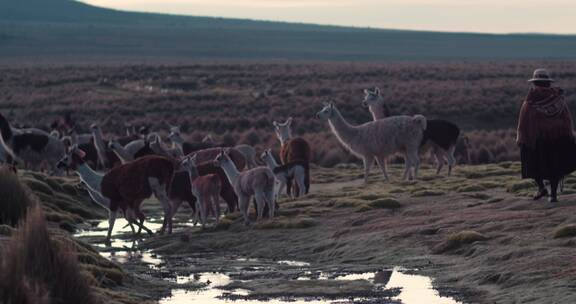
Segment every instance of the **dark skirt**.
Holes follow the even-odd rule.
[[[558,179],[571,173],[576,170],[576,145],[573,139],[568,138],[552,141],[539,141],[533,146],[521,145],[522,178],[529,178],[550,180],[551,179]]]

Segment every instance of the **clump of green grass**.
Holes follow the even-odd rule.
[[[433,250],[434,253],[438,254],[453,250],[461,247],[466,244],[470,244],[475,242],[484,241],[488,239],[485,235],[472,230],[465,230],[457,233],[452,234],[448,236],[447,240],[436,246]]]
[[[402,207],[402,206],[398,200],[391,198],[381,198],[383,199],[378,199],[370,202],[367,205],[372,208],[385,209],[397,209]]]
[[[419,197],[438,196],[445,195],[446,193],[446,192],[439,190],[423,189],[425,190],[418,190],[413,192],[412,195],[414,197]]]
[[[255,227],[258,229],[300,229],[309,228],[317,225],[318,224],[314,219],[310,218],[298,218],[294,219],[286,218],[274,218],[276,219],[266,221],[259,223],[257,223]]]
[[[486,188],[480,184],[469,184],[471,185],[466,185],[462,186],[457,189],[457,192],[477,192],[486,190]]]
[[[2,262],[0,272],[0,297],[7,303],[96,303],[91,291],[87,278],[82,273],[72,249],[62,246],[53,240],[48,231],[44,215],[39,207],[33,207],[28,213],[24,222],[16,231],[3,251]]]
[[[31,195],[30,189],[24,185],[20,181],[17,175],[6,169],[0,169],[0,224],[4,224],[12,226],[16,226],[20,220],[26,216],[27,209],[37,204],[35,199]]]
[[[464,194],[466,197],[483,200],[487,200],[491,198],[491,196],[485,193],[479,192],[474,192],[470,193],[466,193]]]
[[[517,193],[523,190],[531,189],[535,187],[534,183],[532,181],[526,180],[522,180],[520,181],[512,182],[507,184],[506,189],[507,192],[512,193]]]
[[[558,238],[571,237],[576,236],[576,224],[568,224],[566,225],[562,225],[558,227],[554,230],[553,236],[554,238]]]
[[[33,178],[29,178],[25,177],[22,180],[32,191],[37,192],[43,193],[47,195],[52,195],[55,193],[54,192],[50,186],[44,182]]]

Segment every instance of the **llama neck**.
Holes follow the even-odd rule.
[[[387,116],[385,112],[385,109],[383,104],[377,103],[379,104],[369,106],[369,110],[371,113],[374,121],[385,118]]]
[[[279,166],[274,157],[270,154],[268,154],[264,159],[264,161],[270,169],[274,169],[278,167]]]
[[[238,179],[240,173],[233,162],[231,160],[223,163],[221,167],[225,173],[231,185],[235,185],[235,183]]]
[[[132,158],[128,153],[125,148],[120,145],[114,145],[113,151],[118,157],[121,161],[123,165],[124,164],[132,160]]]
[[[347,146],[354,140],[357,135],[357,129],[353,126],[347,123],[339,111],[334,107],[335,114],[329,119],[329,124],[333,132],[336,136],[340,142]]]
[[[80,165],[79,165],[76,171],[80,178],[83,183],[84,183],[92,190],[101,193],[101,184],[103,177],[103,175],[93,170],[85,163]]]

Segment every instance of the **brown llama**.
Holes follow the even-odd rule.
[[[184,159],[181,166],[190,174],[191,189],[196,199],[196,208],[194,224],[195,225],[200,217],[202,228],[205,228],[208,215],[210,212],[214,217],[218,225],[221,212],[220,211],[219,199],[222,186],[220,179],[217,174],[209,174],[200,176],[197,168],[196,159],[196,155]]]
[[[303,193],[308,194],[310,187],[310,177],[309,164],[312,158],[312,153],[311,148],[307,141],[300,137],[292,138],[291,125],[293,119],[290,117],[285,123],[272,122],[275,128],[275,132],[281,144],[280,159],[283,165],[291,163],[299,163],[305,166],[305,187]],[[298,186],[294,181],[289,180],[286,187],[288,196],[292,196],[292,184],[294,187],[294,196],[303,191],[298,190]]]
[[[164,210],[164,221],[161,233],[168,227],[168,233],[172,233],[172,205],[168,197],[177,164],[174,160],[160,156],[147,156],[126,164],[118,166],[105,174],[101,174],[94,171],[87,165],[84,159],[84,152],[75,146],[62,159],[57,165],[62,168],[68,168],[76,171],[82,181],[87,187],[90,195],[94,201],[109,210],[109,224],[106,243],[110,242],[111,235],[118,210],[123,212],[132,229],[133,234],[136,235],[132,224],[139,226],[138,235],[142,229],[152,234],[150,230],[143,225],[146,216],[140,209],[142,202],[153,194],[158,198]]]

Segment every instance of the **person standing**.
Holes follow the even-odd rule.
[[[564,99],[564,91],[560,88],[552,86],[553,80],[546,69],[535,69],[532,79],[528,80],[532,85],[527,96],[520,109],[517,132],[517,142],[521,150],[522,178],[533,178],[539,188],[532,199],[536,200],[549,195],[549,202],[558,202],[557,196],[558,186],[563,177],[576,170],[576,151],[573,132],[573,124],[571,114]],[[544,183],[545,179],[550,182],[550,194],[546,188]]]

